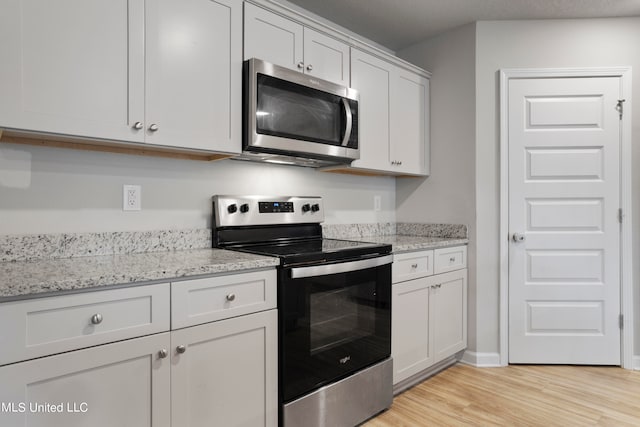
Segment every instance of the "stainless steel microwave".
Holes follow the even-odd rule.
[[[314,167],[339,164],[347,164],[359,157],[358,120],[358,94],[355,90],[254,58],[244,62],[243,139],[243,159],[268,161],[278,163],[289,163]]]

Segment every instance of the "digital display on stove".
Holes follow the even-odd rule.
[[[259,213],[283,213],[294,212],[293,202],[280,202],[275,201],[271,202],[259,202]]]

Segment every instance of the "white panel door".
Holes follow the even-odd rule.
[[[357,90],[360,96],[359,109],[359,133],[360,159],[352,163],[353,167],[380,170],[390,170],[391,166],[389,160],[390,126],[390,93],[393,69],[392,65],[364,52],[351,48],[351,87]]]
[[[0,127],[88,137],[143,142],[144,133],[133,128],[133,122],[143,121],[144,107],[144,3],[124,0],[3,0],[0,6]]]
[[[348,45],[344,43],[309,28],[304,28],[304,51],[305,73],[323,79],[348,87],[350,82],[350,49]]]
[[[239,427],[275,427],[278,423],[277,378],[277,310],[271,310],[183,329],[172,332],[171,370],[172,390],[172,425],[181,427],[212,426]],[[178,346],[185,346],[182,354],[177,351]]]
[[[508,140],[509,148],[509,363],[601,364],[616,365],[621,364],[619,319],[620,307],[620,227],[617,217],[620,195],[620,120],[616,107],[620,94],[620,79],[616,77],[580,78],[510,79],[509,84]]]
[[[303,71],[304,62],[303,53],[303,26],[293,21],[249,3],[244,4],[244,59],[256,58],[298,71]]]
[[[147,0],[146,98],[145,123],[146,143],[236,153],[241,152],[241,135],[242,17],[242,0],[185,0],[178,2],[170,0]]]
[[[47,427],[170,427],[170,358],[159,358],[158,351],[168,348],[170,337],[168,332],[56,355],[0,367],[0,401],[3,405],[11,405],[16,410],[1,411],[0,416],[0,426]]]

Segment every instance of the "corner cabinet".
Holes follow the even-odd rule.
[[[424,251],[394,254],[392,298],[392,356],[394,360],[394,369],[393,380],[394,386],[415,376],[467,347],[467,286],[466,247],[456,247]],[[445,273],[434,259],[448,260],[442,269],[451,269]]]
[[[299,23],[257,6],[249,3],[245,3],[244,54],[245,59],[257,58],[269,62],[345,86],[349,86],[349,72],[350,68],[349,53],[349,48],[347,44]]]
[[[122,0],[63,0],[52,2],[45,0],[9,0],[0,4],[0,55],[3,59],[0,76],[0,127],[8,132],[53,134],[63,137],[105,141],[139,143],[196,150],[240,153],[242,38],[242,0],[187,0],[179,2],[164,0],[137,2]]]
[[[205,278],[172,283],[49,297],[0,304],[0,322],[10,333],[2,332],[1,346],[12,350],[0,361],[0,400],[3,404],[0,425],[44,425],[53,427],[74,426],[189,427],[217,425],[275,427],[278,423],[277,387],[277,342],[276,277],[275,269]],[[170,305],[176,309],[184,327],[170,325]]]
[[[429,175],[429,81],[426,77],[411,72],[363,51],[351,48],[351,86],[359,92],[360,98],[359,136],[360,148],[360,159],[352,163],[352,170],[377,171],[394,175]]]

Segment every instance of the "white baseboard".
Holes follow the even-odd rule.
[[[502,366],[500,363],[500,353],[480,353],[466,350],[464,353],[460,362],[469,365],[477,367],[498,367]]]
[[[633,365],[632,369],[635,370],[640,370],[640,356],[633,356]]]

